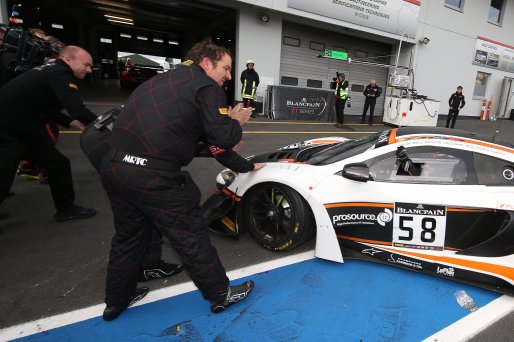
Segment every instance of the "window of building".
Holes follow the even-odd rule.
[[[307,79],[307,87],[318,88],[322,88],[322,81],[318,80]]]
[[[348,52],[347,48],[344,47],[334,46],[333,50],[338,51],[344,52]]]
[[[402,183],[435,184],[451,184],[455,185],[468,184],[476,184],[476,179],[472,162],[471,152],[464,151],[453,149],[429,146],[427,147],[412,147],[407,150],[407,154],[414,166],[420,173],[410,175],[403,168],[403,163],[398,163],[397,160],[396,152],[391,152],[375,158],[366,162],[370,168],[370,175],[374,181]]]
[[[285,76],[282,76],[281,79],[281,83],[282,85],[286,85],[297,86],[298,84],[298,78],[289,77]]]
[[[297,47],[300,47],[300,39],[284,36],[283,39],[283,44],[285,45]]]
[[[373,61],[377,63],[387,64],[389,61],[388,57],[384,55],[376,54],[375,54],[373,58]]]
[[[326,44],[322,43],[311,41],[310,44],[310,49],[313,50],[320,51],[324,51],[325,49],[325,45]]]
[[[351,87],[351,91],[354,92],[363,92],[364,90],[364,85],[352,84]]]
[[[476,170],[479,184],[493,186],[510,186],[514,185],[514,167],[513,163],[488,156],[475,153],[474,156]]]
[[[463,10],[464,2],[464,0],[445,0],[445,6],[449,8],[455,9],[461,11]]]
[[[474,90],[473,93],[473,98],[476,99],[481,99],[485,97],[486,91],[488,80],[488,79],[491,74],[479,71],[477,73]]]
[[[488,21],[491,23],[496,24],[501,24],[502,14],[503,10],[504,0],[491,0],[491,3],[489,9]]]

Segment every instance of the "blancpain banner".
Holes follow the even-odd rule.
[[[287,0],[288,7],[335,19],[371,28],[390,33],[401,35],[405,33],[411,38],[415,38],[419,12],[420,2],[415,0],[315,0]]]

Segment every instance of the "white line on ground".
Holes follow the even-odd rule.
[[[6,328],[0,330],[0,341],[8,341],[26,336],[72,324],[96,317],[100,316],[106,304],[99,304],[93,306],[29,322]],[[226,273],[230,280],[234,280],[289,265],[304,261],[309,260],[314,258],[314,250],[309,251],[284,257],[231,271]],[[192,291],[196,290],[196,287],[192,281],[180,284],[152,291],[142,300],[133,306],[137,306],[146,304]],[[206,311],[209,307],[206,303]]]
[[[454,342],[467,341],[496,322],[503,317],[514,311],[514,298],[506,295],[503,295],[489,304],[470,314],[442,330],[425,339],[424,342]]]

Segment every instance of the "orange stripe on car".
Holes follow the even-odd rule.
[[[324,204],[325,208],[329,208],[348,207],[372,207],[389,208],[393,208],[395,204],[389,203],[372,203],[352,202],[348,202],[346,203],[340,203]]]
[[[447,208],[447,211],[450,212],[475,212],[479,213],[486,212],[495,212],[495,210],[493,209],[469,209],[451,208]]]
[[[397,129],[392,129],[390,135],[389,134],[388,144],[392,144],[396,142],[396,137]]]
[[[514,280],[514,268],[505,266],[492,264],[488,263],[454,258],[453,257],[441,256],[429,255],[406,251],[402,251],[392,248],[382,247],[385,249],[395,253],[402,254],[418,258],[425,259],[433,261],[446,263],[465,267],[476,270],[495,274],[503,276],[512,280]]]
[[[312,144],[316,144],[333,143],[338,143],[342,141],[340,140],[323,139],[318,139],[320,140],[314,140],[313,139]]]
[[[336,236],[339,238],[352,241],[369,243],[381,245],[386,245],[391,246],[391,242],[381,241],[373,240],[363,239],[347,236],[337,234]]]
[[[240,197],[236,195],[232,192],[226,189],[223,189],[223,193],[224,193],[230,196],[237,202],[241,201],[241,198]]]

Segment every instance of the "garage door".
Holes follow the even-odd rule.
[[[378,86],[382,87],[385,93],[388,72],[387,68],[350,64],[345,61],[317,58],[318,55],[323,53],[325,49],[330,49],[347,52],[351,58],[389,64],[391,57],[383,57],[391,55],[391,45],[313,28],[289,22],[284,21],[283,25],[280,76],[280,83],[284,85],[330,89],[330,83],[336,75],[336,71],[344,72],[350,85],[351,101],[352,106],[345,111],[346,114],[355,115],[361,115],[364,103],[364,97],[362,92],[371,79],[375,79]],[[375,113],[380,116],[383,112],[383,97],[377,101]]]

